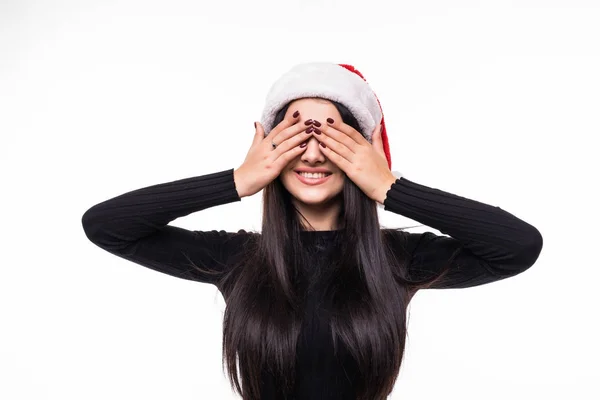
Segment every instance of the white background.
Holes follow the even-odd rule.
[[[411,304],[406,356],[391,399],[599,399],[598,257],[596,248],[598,147],[594,142],[600,131],[600,8],[598,1],[483,1],[237,1],[4,1],[0,2],[0,107],[2,211],[0,285],[0,399],[236,399],[221,368],[222,297],[214,286],[173,278],[111,255],[88,241],[81,226],[81,215],[94,204],[141,187],[238,167],[244,160],[269,87],[283,73],[299,62],[324,61],[352,64],[363,73],[381,101],[387,126],[394,168],[415,182],[501,207],[537,227],[544,237],[544,248],[535,266],[518,277],[470,289],[420,291]],[[173,225],[196,230],[260,229],[260,194],[172,221]],[[381,224],[392,228],[418,224],[402,216],[380,209]],[[420,227],[409,231],[418,232],[436,229]]]

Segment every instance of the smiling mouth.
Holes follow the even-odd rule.
[[[302,172],[296,171],[294,171],[295,173],[304,177],[308,179],[322,179],[320,178],[311,178],[307,176],[303,175],[302,176]],[[332,173],[330,172],[326,172],[324,173],[318,173],[319,175],[323,175],[323,177],[326,177],[332,175]]]
[[[299,173],[295,171],[294,172],[297,177],[303,184],[312,186],[315,185],[319,185],[326,182],[332,174],[330,173],[324,176],[325,177],[315,178],[311,178],[303,176]]]

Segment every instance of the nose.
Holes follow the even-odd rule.
[[[312,164],[319,162],[323,163],[326,159],[322,151],[321,152],[321,147],[317,138],[313,136],[308,140],[307,146],[301,156],[301,160],[306,162]]]

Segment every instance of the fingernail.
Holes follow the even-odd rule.
[[[257,127],[256,122],[254,122],[254,126],[256,130]]]
[[[304,142],[298,147],[303,148],[307,146],[307,142]]]
[[[322,126],[321,125],[321,123],[319,121],[315,120],[313,120],[313,124],[318,127]]]
[[[334,121],[332,118],[327,118],[327,122],[331,124],[335,122]]]
[[[326,148],[326,145],[322,142],[320,142],[320,146],[323,146],[321,147]]]
[[[299,116],[299,112],[297,111],[295,111],[295,113],[293,115],[294,119],[295,118]]]
[[[321,131],[317,128],[313,128],[315,133],[319,135],[321,134]]]
[[[307,133],[307,134],[312,132],[314,128],[312,126],[308,128],[307,128],[305,132]]]
[[[304,124],[307,125],[311,125],[313,122],[313,120],[311,119],[307,119],[309,120],[306,120]]]

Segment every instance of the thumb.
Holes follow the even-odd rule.
[[[264,138],[264,129],[260,122],[255,121],[254,123],[255,127],[255,134],[252,145],[255,145],[261,142]]]
[[[376,150],[381,154],[385,155],[382,142],[381,135],[382,126],[380,122],[375,128],[373,133],[372,136],[372,143]]]

